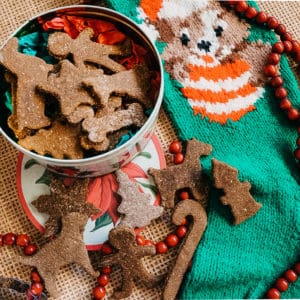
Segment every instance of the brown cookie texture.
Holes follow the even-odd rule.
[[[240,182],[238,178],[238,170],[227,164],[223,162],[214,159],[212,160],[213,170],[213,174],[214,184],[217,189],[221,189],[224,191],[224,195],[220,199],[223,205],[229,205],[234,218],[234,224],[237,225],[245,221],[257,213],[262,206],[261,204],[255,201],[250,192],[251,185],[248,181]]]
[[[193,198],[201,202],[206,207],[207,195],[207,184],[202,174],[202,170],[199,158],[204,155],[209,155],[212,150],[212,146],[201,142],[195,139],[187,140],[187,143],[185,157],[182,164],[169,166],[164,169],[159,169],[149,168],[148,173],[153,177],[161,195],[162,205],[167,208],[173,208],[175,204],[175,194],[178,190],[187,188],[191,191]]]
[[[35,134],[31,136],[31,135],[19,140],[20,145],[28,150],[33,151],[41,155],[50,155],[55,158],[60,159],[68,158],[71,159],[79,159],[83,158],[83,152],[78,139],[78,135],[80,131],[80,127],[67,124],[63,124],[57,121],[55,121],[50,128],[41,129]]]
[[[23,264],[36,267],[39,273],[43,279],[47,290],[52,297],[57,298],[58,296],[57,288],[55,283],[56,277],[61,267],[65,266],[71,263],[76,263],[85,269],[90,275],[96,277],[100,274],[94,270],[91,264],[83,238],[83,233],[88,217],[86,214],[82,214],[78,212],[73,212],[62,217],[62,229],[60,234],[57,238],[52,240],[39,250],[38,253],[31,257],[27,257],[19,256],[15,259]]]
[[[137,183],[129,179],[128,175],[119,169],[116,173],[119,185],[117,193],[121,196],[122,200],[120,204],[117,209],[119,213],[123,215],[120,224],[134,228],[137,227],[143,227],[149,225],[151,221],[161,216],[163,212],[163,207],[159,206],[153,206],[151,203],[151,196],[140,191]]]
[[[100,261],[100,266],[112,266],[117,265],[121,267],[122,273],[122,284],[121,289],[114,292],[111,299],[122,299],[130,296],[133,290],[135,280],[138,280],[147,285],[152,286],[161,280],[161,277],[150,274],[145,268],[141,259],[146,256],[153,256],[156,252],[155,246],[150,245],[146,246],[137,245],[136,242],[134,229],[126,226],[119,226],[109,231],[109,242],[115,249],[115,253],[102,257]]]
[[[150,85],[150,74],[147,66],[143,64],[139,64],[132,69],[123,71],[110,75],[103,74],[99,76],[94,76],[88,77],[83,79],[83,84],[87,87],[92,89],[99,99],[101,99],[101,104],[105,107],[107,106],[110,97],[113,93],[122,96],[126,95],[134,99],[138,102],[142,104],[147,108],[151,108],[153,104],[149,97],[147,95]]]
[[[55,57],[61,59],[65,59],[71,54],[73,58],[74,63],[77,67],[81,68],[85,67],[85,63],[90,63],[97,64],[106,68],[114,72],[124,71],[126,68],[109,57],[113,55],[118,56],[125,56],[130,54],[128,47],[123,47],[127,45],[108,45],[102,44],[92,41],[94,33],[93,29],[89,28],[85,28],[77,37],[78,38],[72,39],[67,33],[61,32],[56,32],[50,35],[48,41],[48,49],[51,54]]]
[[[40,212],[49,214],[49,218],[45,224],[45,230],[44,234],[47,236],[53,236],[59,232],[60,224],[62,217],[72,212],[76,212],[84,214],[88,216],[99,214],[100,211],[91,204],[86,202],[86,197],[88,190],[89,179],[75,179],[72,185],[68,186],[65,185],[63,179],[53,175],[51,178],[50,189],[50,195],[41,195],[35,200],[31,204],[35,206]]]
[[[8,124],[15,133],[18,136],[22,135],[23,130],[27,128],[32,129],[38,129],[50,125],[50,120],[45,114],[45,104],[40,94],[36,90],[37,83],[43,83],[47,81],[48,73],[52,70],[53,66],[46,63],[45,61],[38,57],[26,55],[18,52],[18,39],[14,37],[10,39],[0,52],[0,62],[13,76],[10,75],[6,76],[12,87],[12,91],[13,111]]]
[[[137,127],[141,127],[145,123],[146,119],[142,106],[138,103],[133,103],[128,105],[127,109],[118,110],[108,115],[100,117],[96,117],[85,119],[82,123],[82,129],[88,132],[88,137],[91,142],[98,143],[105,143],[105,145],[109,145],[108,141],[107,134],[129,126],[134,125]]]
[[[165,284],[163,291],[162,299],[166,300],[170,300],[175,299],[178,292],[185,273],[187,269],[195,251],[199,243],[206,228],[207,224],[207,215],[205,210],[202,205],[198,202],[193,200],[187,199],[188,200],[181,201],[176,205],[172,217],[172,221],[174,224],[179,226],[184,218],[191,216],[192,218],[192,222],[189,226],[189,230],[182,243],[180,246],[177,257],[171,269],[168,274],[166,279]]]

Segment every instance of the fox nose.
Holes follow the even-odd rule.
[[[200,50],[204,49],[202,50],[205,50],[206,54],[208,52],[210,52],[211,42],[207,41],[201,40],[201,42],[198,42],[197,45],[198,49]]]

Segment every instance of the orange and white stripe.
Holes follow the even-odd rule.
[[[189,78],[184,80],[182,91],[183,95],[187,98],[189,103],[193,109],[195,115],[200,113],[203,117],[208,117],[210,121],[218,122],[224,125],[229,118],[234,121],[238,120],[248,112],[255,109],[254,103],[262,96],[264,89],[253,86],[250,82],[251,73],[249,64],[243,60],[235,60],[237,61],[210,66],[189,65]]]

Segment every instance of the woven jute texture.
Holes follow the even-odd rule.
[[[1,213],[0,224],[0,233],[12,232],[19,233],[27,233],[38,247],[42,247],[47,241],[43,236],[31,223],[24,212],[18,198],[16,183],[16,166],[18,153],[1,135],[0,140],[0,209]],[[23,23],[30,18],[45,11],[56,7],[77,4],[80,0],[0,0],[0,45]],[[88,275],[84,270],[75,265],[70,265],[61,269],[58,275],[57,284],[62,300],[91,299],[92,289],[96,284],[96,280]],[[294,1],[265,1],[258,4],[271,14],[277,16],[280,21],[285,24],[298,40],[300,36],[297,21],[300,17],[300,2]],[[15,262],[14,257],[20,253],[17,248],[9,247],[2,247],[0,253],[0,276],[11,278],[17,278],[29,282],[30,268]],[[143,232],[145,238],[158,241],[164,238],[166,234],[174,229],[170,223],[170,215],[168,211],[163,217],[151,223]],[[177,137],[168,118],[163,110],[161,110],[157,126],[156,133],[161,143],[163,149],[166,153],[169,143]],[[155,274],[163,274],[168,270],[177,253],[174,249],[166,255],[158,255],[153,259],[144,261],[148,270]],[[149,289],[145,288],[142,284],[137,283],[133,293],[129,299],[160,299],[160,287]],[[120,286],[122,273],[118,270],[112,274],[110,283],[107,288],[108,293],[107,300],[115,287]],[[98,252],[91,252],[90,257],[95,267],[98,261]]]

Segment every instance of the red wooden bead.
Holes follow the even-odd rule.
[[[112,253],[113,251],[112,247],[106,242],[104,243],[103,244],[101,250],[102,253],[106,255],[108,255]]]
[[[157,244],[156,242],[156,252],[159,254],[163,254],[167,252],[168,250],[168,248],[165,242],[161,241],[160,240]]]
[[[287,115],[290,120],[297,120],[299,117],[299,113],[297,109],[292,108],[288,110]]]
[[[36,295],[40,295],[43,291],[43,285],[39,282],[36,282],[32,283],[30,290],[31,290],[32,294]]]
[[[186,191],[181,191],[179,195],[179,198],[182,200],[186,200],[191,198],[188,197],[190,197],[188,192]]]
[[[175,164],[181,164],[184,160],[184,155],[181,153],[177,153],[174,155],[174,159],[173,160]]]
[[[179,239],[177,235],[176,234],[172,234],[172,232],[170,235],[169,233],[165,239],[165,241],[168,247],[173,247],[177,246],[177,245],[179,241]]]
[[[136,243],[139,245],[145,245],[145,240],[144,236],[140,235],[137,235],[136,238]]]
[[[298,41],[294,40],[291,41],[293,47],[292,50],[293,53],[296,53],[300,51],[300,43]]]
[[[38,272],[36,270],[32,270],[31,273],[31,275],[30,276],[32,281],[35,282],[40,282],[42,281],[40,276]]]
[[[295,61],[298,63],[300,63],[300,51],[298,52],[296,52],[295,55]]]
[[[238,1],[237,5],[235,6],[235,10],[240,13],[245,12],[248,8],[249,7],[246,1]]]
[[[284,40],[286,41],[283,41],[284,48],[286,53],[290,53],[292,51],[293,47],[291,41]]]
[[[186,225],[187,224],[187,220],[188,219],[184,218],[181,223],[181,225]]]
[[[187,232],[187,227],[183,225],[180,225],[176,230],[176,235],[180,238],[182,238],[186,236]]]
[[[287,281],[294,283],[293,282],[297,281],[298,276],[297,275],[295,271],[291,269],[287,270],[284,274],[285,279],[287,279]]]
[[[235,0],[233,1],[224,1],[223,3],[227,5],[236,5],[237,3],[237,1]]]
[[[101,273],[106,274],[107,274],[107,275],[111,273],[112,270],[110,266],[106,266],[101,269]]]
[[[275,77],[277,74],[277,69],[274,65],[270,64],[266,65],[264,69],[264,73],[266,76]]]
[[[276,29],[279,24],[277,18],[273,17],[269,17],[267,23],[268,28],[271,29]]]
[[[292,41],[293,38],[291,33],[290,32],[286,32],[282,35],[280,36],[282,37],[280,37],[282,41]]]
[[[18,246],[23,247],[28,245],[30,241],[30,237],[28,235],[24,234],[21,234],[17,236],[16,243]]]
[[[284,278],[280,277],[282,278],[278,278],[275,283],[274,287],[278,289],[280,292],[284,292],[285,291],[288,289],[289,285],[288,281]]]
[[[272,289],[269,289],[266,295],[267,298],[270,299],[280,299],[281,295],[278,289],[274,288],[270,288]]]
[[[108,274],[100,274],[102,275],[98,276],[97,281],[99,285],[104,287],[105,286],[109,283],[109,279],[110,279]]]
[[[258,13],[256,17],[256,21],[258,24],[262,24],[267,22],[268,18],[268,15],[264,12],[262,11]]]
[[[6,245],[14,245],[16,241],[17,236],[15,235],[17,234],[12,233],[8,233],[4,235],[3,238],[3,243]]]
[[[106,289],[102,286],[96,286],[93,290],[93,296],[95,300],[100,300],[104,298],[106,294]]]
[[[246,18],[251,19],[257,16],[258,12],[257,11],[254,7],[248,7],[248,8],[245,13]]]
[[[282,85],[283,84],[283,80],[281,76],[278,75],[278,76],[273,77],[270,83],[272,87],[278,87]]]
[[[3,237],[4,236],[0,235],[0,246],[3,246]]]
[[[272,47],[272,52],[273,52],[281,54],[283,53],[285,49],[284,50],[284,46],[283,42],[276,42]]]
[[[294,155],[297,160],[300,160],[300,148],[299,148],[294,151]]]
[[[286,32],[286,26],[284,24],[280,24],[276,27],[275,31],[277,34],[282,35]]]
[[[277,53],[272,52],[271,54],[270,52],[268,59],[268,63],[271,64],[275,65],[279,63],[280,59],[280,55]]]
[[[293,267],[294,272],[295,271],[297,275],[300,275],[300,262],[296,263]]]
[[[173,154],[180,153],[182,150],[182,144],[178,141],[174,141],[170,144],[169,148],[169,152]]]
[[[149,239],[145,240],[145,242],[144,246],[155,246],[155,243],[151,240],[147,240]]]
[[[37,248],[36,245],[32,244],[29,244],[23,248],[25,249],[23,250],[25,255],[29,256],[33,255],[37,252]]]
[[[276,98],[281,99],[286,98],[287,94],[287,92],[285,88],[283,87],[278,87],[275,92],[275,96]]]
[[[282,100],[281,98],[280,104],[280,108],[284,110],[288,110],[292,108],[292,104],[291,103],[287,98],[283,98]]]

